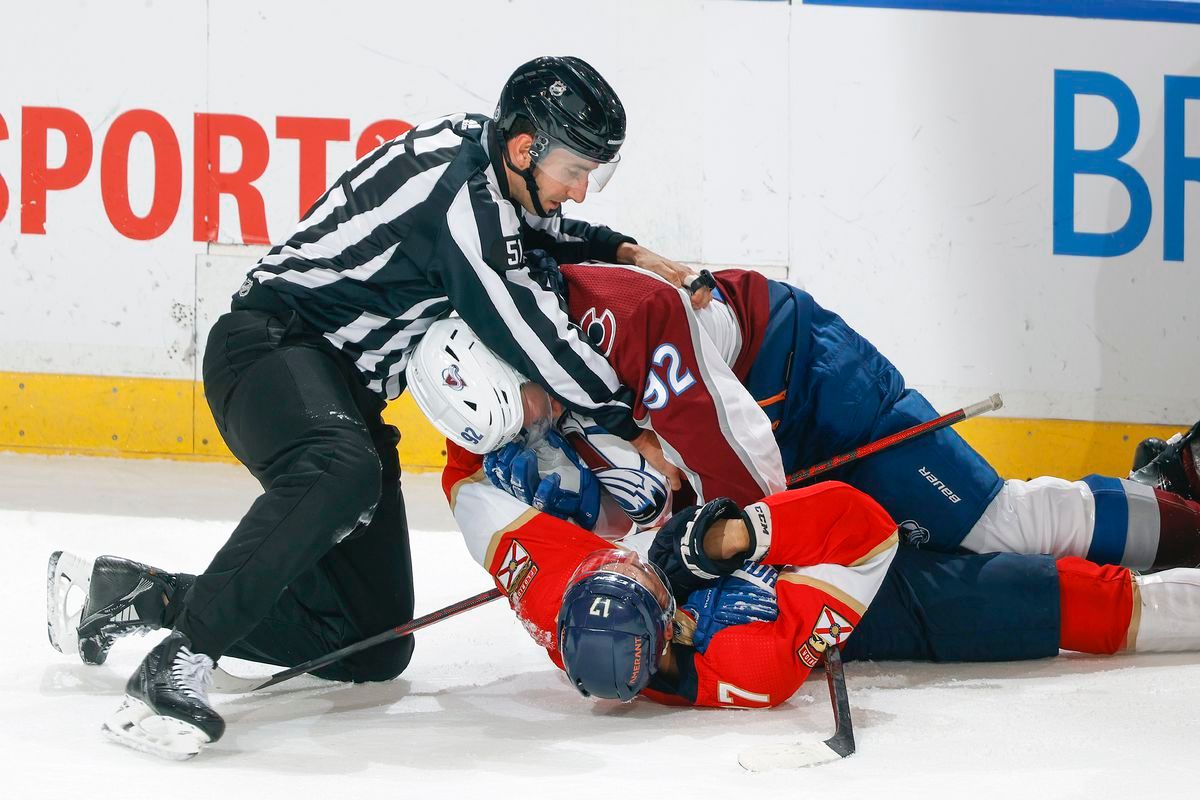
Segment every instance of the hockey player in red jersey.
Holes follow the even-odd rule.
[[[662,703],[765,708],[783,702],[794,693],[827,647],[843,644],[861,618],[887,572],[898,542],[894,523],[873,500],[846,485],[831,482],[775,495],[742,509],[723,499],[682,512],[657,532],[645,556],[618,547],[570,523],[532,509],[481,480],[482,458],[450,443],[443,485],[460,521],[470,520],[464,532],[473,551],[483,548],[482,560],[535,640],[585,695],[625,700],[639,693]],[[725,626],[712,620],[714,609],[697,605],[675,610],[708,587],[741,570],[746,562],[784,566],[776,581],[778,611],[772,620]]]
[[[1097,565],[1083,559],[1017,554],[945,554],[902,547],[866,615],[850,624],[857,632],[844,645],[845,659],[971,661],[1026,659],[1056,655],[1060,648],[1090,653],[1200,651],[1200,569],[1175,569],[1141,577],[1122,567]],[[444,485],[472,556],[496,578],[524,619],[529,611],[518,606],[543,564],[523,543],[536,541],[542,560],[551,559],[560,578],[599,540],[583,536],[582,530],[531,508],[529,503],[561,515],[585,520],[611,539],[613,532],[602,524],[604,515],[586,510],[588,487],[597,492],[607,469],[597,471],[598,481],[577,479],[565,490],[570,471],[590,474],[577,459],[539,484],[502,492],[482,468],[486,460],[449,442]],[[676,574],[672,583],[697,626],[689,655],[711,664],[721,652],[730,653],[729,675],[740,675],[742,657],[756,649],[731,646],[740,635],[776,618],[760,612],[774,602],[773,590],[755,591],[753,575],[718,577],[716,570],[702,570],[708,583],[696,582],[696,573]],[[558,416],[550,399],[528,400],[522,409],[506,416],[510,436],[541,435],[548,417]],[[564,627],[550,625],[551,610],[563,586],[561,582],[542,597],[546,605],[530,627],[540,645],[551,646]],[[721,694],[720,683],[746,689],[751,682],[717,679],[717,704],[734,705],[728,688]],[[529,483],[540,479],[536,470],[523,476],[512,460],[507,466],[511,483]],[[628,489],[631,473],[647,472],[643,489],[656,481],[643,462],[641,469],[625,469],[617,490]],[[486,385],[488,372],[456,371],[455,379]],[[650,552],[641,533],[623,539],[623,545]],[[710,656],[706,647],[715,631],[728,643]],[[701,702],[679,688],[685,681],[662,697]],[[841,637],[852,617],[828,617]],[[477,353],[466,328],[459,344]],[[672,674],[669,660],[682,641],[668,651],[664,677]],[[781,580],[786,588],[796,570],[785,568]],[[439,423],[456,418],[448,404]],[[683,519],[684,530],[694,525],[693,510]],[[622,509],[640,511],[643,504],[626,502]],[[433,365],[416,358],[417,372]],[[438,331],[431,330],[427,341],[438,342]],[[607,453],[610,462],[620,460],[620,453]],[[447,321],[438,325],[452,327],[462,323]],[[563,494],[574,497],[564,506]],[[604,592],[591,593],[592,602]]]

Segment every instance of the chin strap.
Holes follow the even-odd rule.
[[[523,178],[528,192],[531,198],[535,213],[540,217],[546,218],[552,216],[545,211],[541,204],[537,185],[533,175],[533,163],[529,167],[523,170],[516,167],[511,160],[506,147],[502,145],[502,155],[505,163],[508,168]]]

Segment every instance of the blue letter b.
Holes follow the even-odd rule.
[[[1146,182],[1132,166],[1120,160],[1135,144],[1141,124],[1136,99],[1127,85],[1113,75],[1097,72],[1056,70],[1054,105],[1054,254],[1105,257],[1122,255],[1135,249],[1143,240],[1148,230],[1151,216],[1151,200]],[[1079,174],[1107,176],[1120,182],[1129,194],[1131,207],[1128,218],[1120,228],[1110,233],[1079,232],[1075,230],[1075,177]],[[1117,113],[1117,132],[1112,142],[1100,150],[1078,150],[1075,146],[1075,97],[1081,94],[1099,96],[1111,101]]]

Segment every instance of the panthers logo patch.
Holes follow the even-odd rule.
[[[513,540],[510,545],[500,569],[496,573],[496,580],[514,604],[519,601],[538,572],[538,567],[523,546],[518,541]]]

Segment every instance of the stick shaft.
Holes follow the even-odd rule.
[[[890,435],[808,468],[799,470],[787,476],[787,486],[792,487],[809,480],[816,476],[858,460],[914,438],[955,424],[971,417],[997,409],[1003,405],[999,394],[994,394],[985,400],[978,402],[928,421]]]
[[[380,633],[361,641],[336,650],[328,654],[279,672],[248,688],[248,692],[272,686],[302,674],[315,670],[353,654],[385,642],[400,638],[427,626],[485,604],[503,595],[499,588],[493,588],[415,619],[405,624]]]
[[[830,646],[825,655],[825,669],[832,707],[835,719],[835,733],[825,743],[841,757],[845,757],[855,752],[856,746],[842,660],[837,644]]]

